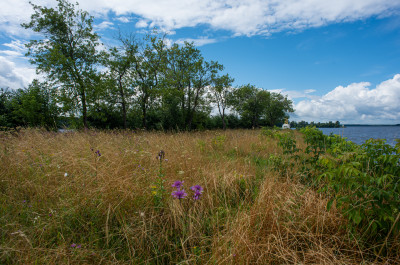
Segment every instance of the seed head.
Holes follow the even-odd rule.
[[[163,150],[159,150],[161,151],[158,153],[157,159],[161,161],[165,158],[165,152]]]

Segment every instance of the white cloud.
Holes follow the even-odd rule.
[[[204,45],[214,43],[218,40],[210,38],[212,39],[210,39],[206,37],[203,37],[199,38],[194,39],[194,38],[179,39],[175,41],[178,44],[184,44],[185,41],[190,43],[193,42],[196,47],[199,47]]]
[[[80,0],[80,8],[88,11],[93,15],[107,15],[110,11],[115,13],[120,21],[127,22],[130,15],[140,16],[143,20],[138,21],[137,26],[157,26],[169,30],[200,25],[208,25],[214,29],[230,30],[233,35],[269,35],[275,32],[285,30],[301,30],[312,27],[318,27],[332,23],[352,21],[366,18],[372,16],[387,16],[399,11],[400,1],[386,0],[337,0],[333,1],[315,0],[249,0],[245,1],[235,0],[151,0],[116,0],[112,1],[106,0]],[[28,34],[26,30],[19,27],[19,23],[28,21],[32,11],[28,0],[19,0],[7,1],[3,0],[2,7],[0,11],[0,30],[6,33],[15,35]],[[35,0],[35,4],[47,6],[54,6],[57,2],[53,0]]]
[[[317,91],[314,89],[308,89],[304,91],[304,93],[309,94]]]
[[[22,28],[20,24],[26,22],[28,22],[30,17],[33,12],[31,5],[29,4],[29,0],[15,0],[11,1],[3,0],[1,1],[0,16],[0,32],[9,36],[22,37],[28,37],[32,35],[32,31]],[[35,0],[31,1],[38,5],[42,5],[49,6],[50,4],[55,5],[55,1],[43,0]]]
[[[323,96],[316,99],[309,99],[298,102],[295,106],[295,113],[299,120],[315,121],[338,120],[342,122],[349,123],[362,121],[364,123],[399,123],[400,119],[400,74],[396,74],[393,78],[385,81],[381,83],[374,88],[370,89],[371,84],[367,82],[354,83],[344,87],[339,86]]]
[[[20,40],[13,40],[9,43],[4,43],[3,45],[7,47],[16,51],[22,52],[26,52],[26,50],[25,43]]]
[[[6,57],[0,56],[0,87],[3,88],[7,88],[7,87],[15,89],[27,87],[30,82],[36,77],[35,69],[27,66],[17,66],[14,62],[10,60]]]
[[[6,50],[0,50],[0,54],[2,54],[6,56],[12,57],[16,57],[24,55],[21,53],[16,51]]]
[[[305,98],[310,99],[314,99],[318,98],[318,97],[314,95],[309,95],[312,93],[316,91],[317,90],[312,89],[308,89],[303,91],[299,91],[282,89],[272,89],[274,90],[269,90],[267,91],[272,92],[279,93],[288,97],[288,99],[292,100],[292,101],[296,99]]]
[[[201,24],[207,24],[216,29],[230,30],[237,35],[254,35],[258,34],[267,35],[273,32],[287,29],[294,30],[320,26],[332,23],[347,21],[353,21],[375,15],[387,14],[400,6],[400,1],[384,0],[340,0],[332,1],[310,0],[249,0],[245,1],[233,0],[174,0],[166,1],[162,0],[144,1],[138,0],[134,1],[116,0],[112,1],[98,0],[86,0],[81,3],[89,8],[112,10],[118,14],[127,14],[134,13],[162,28],[173,29],[185,27],[191,27]]]
[[[115,19],[123,23],[127,23],[131,21],[129,17],[123,16],[119,17],[118,17]]]
[[[100,31],[108,29],[112,29],[114,24],[114,23],[108,21],[104,21],[97,25],[93,25],[95,26],[93,27],[95,31]]]
[[[148,22],[144,20],[139,20],[135,25],[136,28],[144,28],[148,27]]]
[[[0,51],[0,87],[3,88],[9,87],[15,89],[27,87],[30,82],[37,77],[36,75],[35,68],[29,64],[27,58],[23,56],[27,51],[25,47],[23,42],[18,40],[14,40],[8,43],[1,45],[6,47],[6,49]]]

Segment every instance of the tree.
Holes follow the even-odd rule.
[[[113,47],[105,54],[104,65],[108,67],[109,70],[107,75],[107,79],[110,89],[107,94],[114,96],[115,103],[121,104],[121,108],[123,117],[123,126],[125,130],[127,127],[127,115],[128,101],[134,93],[134,88],[136,77],[133,67],[137,61],[138,45],[136,40],[132,36],[123,38],[121,35],[119,38],[122,44],[120,47]]]
[[[251,127],[255,128],[262,122],[269,126],[273,126],[287,118],[287,112],[293,112],[292,102],[285,97],[278,93],[271,93],[265,90],[256,88],[255,86],[248,84],[240,87],[234,92],[233,101],[232,101],[234,109],[237,111],[243,121],[246,122],[250,121]]]
[[[234,109],[237,111],[241,118],[241,120],[246,122],[246,123],[250,122],[250,127],[254,128],[258,126],[261,117],[266,107],[266,103],[268,102],[269,93],[266,91],[257,89],[255,86],[249,84],[240,87],[235,90],[232,101]]]
[[[266,124],[271,127],[277,124],[278,123],[283,123],[285,119],[290,117],[286,114],[290,112],[294,112],[294,111],[291,100],[279,93],[272,92],[271,94],[270,92],[269,100],[266,106],[264,114]]]
[[[26,45],[28,49],[27,56],[31,56],[31,62],[37,66],[37,72],[47,74],[48,79],[59,86],[59,98],[65,110],[80,111],[82,115],[84,128],[87,128],[87,113],[88,93],[93,93],[96,89],[99,77],[96,66],[98,62],[98,52],[96,48],[99,44],[99,36],[93,32],[92,24],[93,18],[87,12],[80,10],[75,10],[76,6],[65,0],[57,0],[58,4],[56,8],[48,8],[32,4],[34,12],[29,23],[22,24],[23,28],[30,29],[43,35],[43,39],[39,40],[32,40]]]
[[[28,87],[27,89],[20,89],[16,91],[11,101],[12,111],[14,122],[21,126],[40,127],[44,127],[48,130],[57,128],[57,122],[59,110],[54,99],[54,96],[46,83],[42,83],[35,79]]]
[[[1,88],[0,91],[0,129],[4,129],[12,127],[16,127],[16,126],[12,121],[12,112],[11,101],[13,96],[12,92],[8,89],[4,88]]]
[[[163,37],[159,38],[156,31],[153,34],[146,37],[146,43],[143,48],[139,51],[133,64],[136,76],[135,85],[138,91],[138,98],[142,116],[142,127],[147,129],[147,114],[153,100],[157,97],[160,92],[160,85],[165,69],[166,49],[166,45],[164,41],[165,35]]]
[[[166,76],[166,85],[169,89],[169,94],[175,97],[178,97],[180,101],[181,115],[183,123],[180,127],[184,126],[190,130],[195,116],[199,112],[206,111],[209,107],[204,96],[208,87],[210,87],[218,72],[219,71],[223,70],[223,66],[217,62],[213,61],[205,61],[199,49],[195,48],[193,43],[184,42],[186,43],[182,46],[175,44],[169,49],[168,56],[168,66]]]
[[[214,86],[211,87],[211,91],[212,95],[210,100],[216,104],[217,104],[218,110],[222,120],[223,127],[224,131],[226,129],[225,112],[226,108],[230,105],[230,100],[232,96],[233,90],[232,83],[233,85],[234,79],[235,78],[230,77],[229,74],[225,74],[227,75],[220,76],[215,78],[213,82]]]

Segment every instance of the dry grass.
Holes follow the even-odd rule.
[[[289,170],[285,179],[268,169],[266,162],[269,154],[280,154],[273,140],[260,136],[260,132],[243,130],[169,134],[150,132],[93,132],[50,133],[37,130],[27,130],[18,136],[2,135],[0,148],[0,264],[166,264],[170,263],[199,264],[357,264],[368,261],[367,254],[344,229],[346,222],[335,210],[326,211],[326,200],[313,191],[301,185],[288,175],[295,175],[295,167]],[[190,197],[180,201],[171,197],[172,183],[176,180],[183,180],[187,191],[191,185],[199,184],[204,187],[203,197],[198,201],[192,201]],[[163,196],[162,207],[156,207],[152,188],[158,180],[159,162],[156,157],[160,150],[165,150],[167,161],[162,162],[166,191]],[[95,150],[100,150],[101,156],[96,155]],[[70,246],[81,244],[80,248]]]

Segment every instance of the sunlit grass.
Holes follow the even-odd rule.
[[[171,134],[155,132],[99,131],[52,133],[35,130],[24,131],[17,137],[5,134],[0,137],[0,264],[11,264],[111,264],[166,264],[171,263],[198,264],[246,264],[250,263],[263,264],[301,263],[324,264],[357,264],[365,260],[366,253],[346,231],[346,222],[336,210],[326,211],[327,200],[314,191],[297,182],[296,168],[290,168],[281,175],[270,169],[267,160],[270,155],[281,155],[274,139],[263,136],[256,130],[215,131]],[[171,186],[177,180],[184,182],[184,188],[188,195],[183,199],[173,198],[171,193],[177,189]],[[203,189],[200,199],[194,201],[190,187],[200,184]],[[159,150],[166,152],[160,163]],[[299,143],[302,139],[296,132],[295,136]]]

